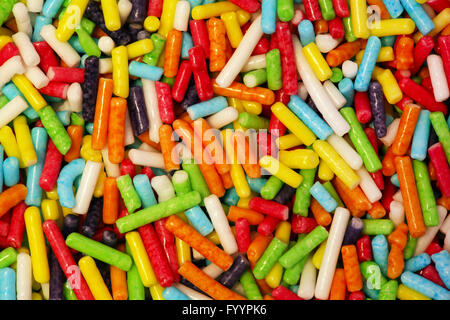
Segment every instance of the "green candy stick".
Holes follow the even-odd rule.
[[[437,209],[436,202],[431,184],[427,166],[425,163],[418,160],[413,160],[413,166],[416,184],[420,202],[421,207],[425,224],[428,227],[437,226],[439,223],[439,217]]]
[[[172,88],[175,82],[175,77],[167,77],[163,76],[161,80],[161,82],[167,83],[170,87],[171,88]]]
[[[298,240],[296,244],[280,257],[279,262],[283,267],[287,269],[292,267],[299,262],[308,255],[311,251],[322,243],[328,236],[328,232],[325,228],[321,226],[317,226],[317,227],[310,232],[310,233],[300,240]]]
[[[308,214],[308,209],[310,205],[311,196],[309,191],[313,184],[315,176],[317,171],[317,167],[312,169],[301,169],[300,174],[303,178],[303,180],[299,187],[296,189],[295,202],[294,200],[293,210],[294,214],[297,214],[306,217]]]
[[[129,271],[127,271],[127,279],[128,295],[128,299],[131,300],[145,300],[145,288],[140,277],[137,267],[134,262],[133,262],[131,267]],[[126,249],[127,253],[131,256],[131,252],[129,248],[128,244],[126,244]]]
[[[260,280],[265,278],[272,268],[283,254],[287,248],[288,244],[275,237],[274,237],[266,249],[261,257],[256,264],[253,270],[253,273],[256,279]]]
[[[121,176],[116,179],[117,186],[120,192],[125,205],[127,209],[130,214],[136,210],[141,207],[142,204],[139,196],[133,184],[131,177],[127,174],[128,175]]]
[[[408,238],[407,243],[403,251],[403,256],[405,260],[407,260],[413,257],[417,243],[417,238],[413,238],[408,232]]]
[[[326,21],[329,21],[335,18],[335,12],[333,8],[333,4],[331,0],[318,0],[319,5],[321,10],[322,16]]]
[[[0,108],[4,107],[9,101],[9,100],[6,96],[2,95],[0,95]]]
[[[200,193],[202,201],[203,201],[203,199],[211,194],[209,190],[208,186],[198,166],[195,162],[194,159],[184,159],[182,165],[183,170],[187,172],[188,176],[191,183],[192,190],[197,191]]]
[[[363,277],[367,282],[367,285],[369,289],[380,290],[382,285],[387,282],[386,278],[382,275],[380,267],[374,262],[372,261],[365,261],[360,264],[360,270]]]
[[[447,160],[450,164],[450,132],[449,127],[442,112],[432,112],[430,115],[430,120],[433,127],[441,143],[446,155],[447,159]]]
[[[3,268],[8,267],[14,263],[17,259],[17,251],[12,247],[8,247],[0,252],[0,269]]]
[[[388,219],[362,219],[363,223],[363,227],[362,234],[373,235],[388,235],[393,231],[394,227],[394,225],[392,221]]]
[[[283,85],[282,81],[281,58],[279,49],[274,49],[266,53],[266,64],[267,82],[268,88],[272,90],[280,90]]]
[[[79,26],[75,30],[78,36],[79,41],[83,49],[88,56],[94,56],[99,57],[101,56],[101,52],[97,44],[90,35],[83,27]]]
[[[193,207],[201,203],[201,197],[198,191],[193,191],[188,193],[157,204],[153,206],[143,209],[135,213],[121,218],[116,221],[116,224],[119,232],[124,233],[135,229],[144,225],[164,218],[176,213],[184,211]]]
[[[165,38],[160,35],[156,33],[153,33],[151,37],[154,47],[152,51],[144,55],[143,62],[150,65],[155,66],[158,64],[158,61],[165,45]]]
[[[64,155],[68,152],[72,144],[72,141],[59,119],[57,115],[51,106],[46,106],[38,111],[39,116],[44,127],[60,153]]]
[[[376,153],[356,116],[355,110],[350,107],[345,107],[340,109],[340,113],[349,124],[350,126],[349,136],[358,153],[361,157],[367,170],[372,173],[377,171],[381,169],[382,165],[380,160]]]
[[[0,0],[0,26],[6,21],[11,13],[14,6],[18,1],[16,0]]]
[[[120,251],[103,244],[103,243],[93,240],[78,233],[73,232],[66,239],[66,245],[69,247],[94,258],[116,267],[122,270],[127,271],[131,268],[132,262],[130,256]]]
[[[240,278],[240,282],[244,290],[246,297],[250,300],[262,300],[263,298],[260,292],[259,288],[253,275],[251,271],[250,270],[246,270],[241,276]]]
[[[268,200],[272,200],[278,193],[281,189],[284,183],[278,178],[274,176],[270,176],[270,177],[265,184],[261,189],[260,193],[262,198]]]
[[[239,114],[238,121],[240,125],[244,127],[249,129],[249,128],[257,130],[264,129],[268,129],[269,125],[269,119],[264,118],[257,115],[252,114],[245,112],[243,112]]]
[[[292,0],[277,0],[277,13],[280,20],[286,22],[291,21],[294,16],[294,1]]]
[[[172,183],[174,187],[177,196],[183,195],[188,193],[192,191],[192,189],[187,172],[183,170],[178,170],[173,174],[172,179]]]
[[[266,69],[256,69],[258,70],[253,70],[246,73],[243,77],[243,81],[246,86],[250,88],[253,88],[259,86],[263,84],[267,81],[267,74]]]
[[[283,274],[283,281],[289,285],[294,285],[298,284],[300,277],[301,274],[306,263],[308,259],[309,255],[305,257],[292,267],[285,270]],[[298,238],[300,240],[306,236],[306,234],[300,234]],[[295,241],[291,241],[290,243],[290,247],[292,247],[296,243]]]
[[[378,300],[396,300],[397,293],[398,287],[398,282],[395,280],[390,280],[381,286],[381,288],[379,294]]]
[[[63,294],[64,300],[78,300],[76,296],[69,283],[66,281],[63,286]]]
[[[344,25],[345,37],[347,41],[348,42],[352,42],[357,40],[358,38],[354,35],[353,30],[352,22],[350,16],[342,19],[343,25]]]

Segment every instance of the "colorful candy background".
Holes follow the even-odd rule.
[[[450,300],[450,115],[450,1],[443,0],[0,0],[0,300],[411,300]]]

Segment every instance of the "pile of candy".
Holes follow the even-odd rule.
[[[237,300],[241,299],[292,300],[365,300],[450,300],[450,153],[450,137],[448,112],[450,75],[450,2],[446,0],[177,0],[0,0],[0,285],[0,299],[114,300]]]

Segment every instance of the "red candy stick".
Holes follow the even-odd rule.
[[[249,204],[249,208],[256,211],[260,212],[273,217],[279,220],[287,221],[289,214],[289,209],[288,207],[277,202],[268,200],[259,197],[255,197],[250,200]]]
[[[445,9],[448,8],[450,8],[450,2],[447,0],[429,0],[425,3],[433,8],[436,12],[440,12]]]
[[[160,242],[162,246],[168,260],[175,282],[178,282],[179,277],[178,270],[179,267],[177,253],[173,234],[165,228],[165,223],[168,218],[166,218],[159,220],[154,223],[156,233],[157,233]]]
[[[29,207],[23,201],[16,205],[12,211],[12,215],[8,234],[6,238],[8,246],[11,246],[17,249],[21,246],[24,232],[25,228],[24,212]]]
[[[67,91],[69,87],[69,84],[61,82],[58,82],[50,81],[48,85],[47,86],[40,89],[39,90],[40,93],[50,96],[59,98],[65,100],[67,97]]]
[[[304,0],[303,2],[307,19],[312,21],[316,21],[322,19],[322,16],[320,8],[318,2],[318,0]]]
[[[350,13],[347,2],[346,0],[332,0],[333,6],[333,8],[335,12],[337,17],[344,18],[349,16],[350,14]]]
[[[136,174],[135,169],[135,167],[133,163],[129,158],[125,159],[120,163],[120,175],[126,175],[128,174],[133,179]]]
[[[447,110],[447,106],[441,102],[437,102],[434,98],[433,94],[426,90],[426,89],[409,78],[402,78],[398,83],[403,93],[409,96],[415,101],[419,104],[423,106],[431,112],[440,111],[446,114]]]
[[[296,28],[298,27],[299,23],[305,19],[306,19],[306,16],[304,12],[299,8],[298,8],[294,10],[294,16],[291,21],[290,21],[292,25]]]
[[[376,134],[374,129],[370,127],[368,127],[364,129],[364,130],[369,140],[377,155],[378,155],[378,144]],[[383,176],[381,170],[379,170],[373,173],[369,173],[374,181],[379,189],[382,190],[384,189],[384,183]]]
[[[315,219],[314,218],[306,217],[301,216],[293,213],[292,218],[291,224],[292,230],[292,232],[298,234],[305,234],[311,232],[318,225]]]
[[[150,167],[145,167],[141,170],[141,174],[143,174],[147,175],[147,176],[150,182],[155,175]]]
[[[44,41],[40,41],[42,42],[34,42],[33,45],[35,49],[40,57],[40,61],[39,66],[42,70],[46,74],[50,66],[59,66],[59,63],[53,51],[49,45]]]
[[[0,221],[0,237],[7,237],[7,236],[9,232],[9,223],[5,221],[1,220]]]
[[[365,296],[363,292],[359,291],[354,291],[356,292],[351,292],[348,297],[348,300],[365,300]]]
[[[193,42],[194,46],[198,46],[202,48],[205,58],[209,58],[210,53],[210,49],[209,36],[208,34],[206,25],[205,20],[190,20],[189,24]]]
[[[55,221],[51,220],[48,220],[43,223],[43,230],[50,245],[60,265],[62,270],[66,276],[78,300],[95,300],[77,265],[69,249],[66,245],[65,241]]]
[[[148,11],[147,16],[154,16],[159,18],[161,16],[163,5],[163,0],[149,0],[148,7]]]
[[[285,126],[274,114],[271,114],[269,125],[269,130],[270,134],[276,137],[279,137],[284,135],[286,131],[286,127]]]
[[[281,285],[277,287],[272,291],[272,297],[276,300],[303,300],[296,294],[290,290],[285,287]]]
[[[258,225],[257,230],[257,231],[260,235],[267,236],[271,235],[281,220],[275,218],[271,216],[266,216],[262,222]]]
[[[177,279],[174,279],[174,275],[168,261],[163,248],[160,242],[152,225],[148,224],[137,229],[142,239],[145,248],[158,281],[163,287],[167,287],[171,286],[174,281],[179,282],[179,276],[177,272]]]
[[[190,63],[188,60],[184,60],[180,65],[178,72],[176,76],[174,84],[172,88],[172,96],[175,101],[180,102],[182,101],[184,97],[189,84],[190,79],[192,74],[192,69],[191,71]]]
[[[290,95],[294,95],[298,93],[297,71],[294,52],[291,33],[288,22],[277,22],[276,27],[277,40],[278,42],[281,58],[282,72],[283,90],[286,94]]]
[[[19,55],[19,51],[17,47],[14,43],[10,42],[11,43],[7,43],[0,51],[0,66],[9,59],[14,56]]]
[[[436,242],[432,242],[427,248],[425,251],[425,253],[426,253],[430,256],[443,250],[441,246]]]
[[[435,44],[433,38],[430,36],[423,36],[417,43],[415,47],[414,48],[414,67],[410,70],[413,74],[417,73],[432,50]]]
[[[263,132],[258,132],[257,137],[257,143],[259,146],[259,152],[260,158],[265,155],[275,155],[277,152],[277,147],[275,141],[275,137],[274,137],[267,133]]]
[[[328,26],[330,35],[334,38],[336,39],[341,38],[345,35],[345,32],[344,27],[342,21],[339,17],[337,17],[329,21],[328,22]]]
[[[73,83],[75,82],[82,83],[84,82],[84,70],[86,69],[81,68],[55,67],[53,66],[48,69],[47,73],[47,77],[48,77],[50,81],[58,82]]]
[[[355,93],[354,100],[355,110],[357,118],[359,122],[364,124],[369,123],[372,117],[372,113],[370,103],[367,92],[360,92],[356,91]]]
[[[171,124],[175,120],[175,116],[172,98],[171,90],[169,84],[163,82],[155,81],[155,86],[158,102],[158,107],[161,120],[164,123]]]
[[[428,154],[431,162],[435,170],[438,183],[438,186],[442,193],[443,197],[450,197],[450,169],[446,159],[445,152],[440,142],[439,142],[428,148]]]
[[[261,6],[261,4],[256,0],[230,0],[230,1],[242,9],[248,12],[253,13],[259,10]]]
[[[257,44],[251,55],[255,55],[264,54],[268,52],[270,48],[270,43],[268,39],[263,37],[262,37]]]
[[[445,284],[443,282],[434,266],[430,265],[429,265],[423,269],[420,273],[420,275],[436,284],[446,288]]]
[[[372,258],[372,254],[371,241],[368,235],[364,235],[357,241],[356,245],[358,257],[359,262],[370,261]]]
[[[56,184],[58,176],[60,171],[61,165],[63,158],[63,156],[58,150],[51,139],[49,139],[46,157],[42,171],[39,181],[39,186],[45,191],[49,192],[53,189]]]
[[[439,37],[438,38],[438,42],[440,49],[440,53],[444,63],[443,65],[447,80],[447,83],[450,83],[450,36],[441,36]],[[449,3],[448,0],[447,3]]]
[[[404,94],[402,98],[396,105],[399,109],[403,110],[403,109],[406,104],[410,104],[413,103],[413,100],[408,96]]]
[[[396,192],[397,191],[395,186],[391,183],[390,177],[385,177],[384,181],[384,185],[385,187],[383,191],[383,194],[381,202],[383,206],[387,212],[390,212],[390,205],[393,200],[393,196]]]
[[[423,79],[421,83],[422,86],[431,93],[433,92],[433,86],[432,88],[431,78],[429,77],[427,77]]]
[[[240,218],[236,221],[235,225],[236,231],[236,238],[238,247],[238,251],[241,253],[246,253],[251,241],[250,234],[250,229],[248,220],[244,218]]]
[[[201,101],[205,101],[211,99],[213,96],[213,90],[211,82],[209,76],[208,72],[204,53],[200,46],[195,46],[189,50],[189,60],[195,82],[196,87],[198,96]]]

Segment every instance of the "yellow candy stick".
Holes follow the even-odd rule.
[[[0,35],[0,50],[8,43],[13,42],[12,38],[8,35]]]
[[[16,138],[12,130],[9,126],[5,126],[0,129],[0,143],[4,148],[5,153],[9,157],[16,157],[19,161],[19,166],[20,168],[24,168],[25,166],[21,156],[19,146],[18,146]]]
[[[396,79],[392,73],[390,69],[385,69],[385,70],[379,73],[376,77],[377,81],[381,84],[383,91],[384,94],[387,100],[390,104],[395,104],[401,100],[403,96],[402,92],[398,84]]]
[[[400,284],[397,291],[397,298],[401,300],[430,300],[432,299],[428,297],[410,288],[409,288],[402,284]]]
[[[85,256],[80,259],[78,263],[82,274],[85,279],[88,286],[92,294],[96,300],[113,300],[113,299],[102,277],[100,272],[97,267],[93,258],[89,256]]]
[[[332,76],[332,71],[322,54],[315,43],[311,42],[302,49],[303,52],[309,64],[320,81],[324,81],[328,79]]]
[[[291,231],[291,224],[287,221],[284,221],[280,222],[276,229],[275,233],[275,237],[282,241],[286,243],[290,243],[289,242]]]
[[[30,130],[27,123],[26,117],[21,115],[13,120],[13,125],[17,141],[19,141],[18,146],[22,159],[26,168],[37,163],[37,156],[32,142]]]
[[[391,19],[377,20],[373,22],[370,26],[370,32],[372,36],[382,37],[387,36],[409,34],[413,33],[415,28],[415,24],[413,20],[408,18],[399,18],[397,19]]]
[[[377,58],[377,62],[385,62],[394,60],[394,52],[392,47],[381,47]],[[360,50],[362,51],[359,51],[355,58],[355,62],[359,65],[361,63],[364,53],[365,50]]]
[[[321,244],[314,254],[312,258],[312,262],[316,269],[320,269],[324,253],[327,242],[326,239],[325,241],[321,243]]]
[[[319,164],[319,158],[317,154],[313,150],[305,149],[295,149],[297,150],[287,151],[283,150],[279,151],[279,161],[286,165],[288,167],[292,169],[311,169],[316,168]]]
[[[253,114],[258,115],[262,112],[262,104],[254,101],[249,101],[241,100],[241,102],[246,112]]]
[[[158,31],[159,34],[166,38],[169,32],[173,27],[173,23],[175,14],[176,7],[178,0],[165,0],[163,3],[162,13],[160,19],[160,27]]]
[[[60,212],[57,200],[45,199],[41,201],[41,207],[42,213],[44,220],[58,220],[60,216]]]
[[[192,18],[195,20],[210,19],[208,18],[220,16],[222,14],[227,12],[240,10],[240,8],[232,3],[228,1],[223,1],[221,2],[211,3],[209,4],[197,6],[192,9]]]
[[[237,16],[235,12],[229,12],[221,14],[221,18],[224,22],[228,38],[230,42],[232,48],[237,48],[243,37],[243,34],[240,27]]]
[[[250,200],[253,198],[258,196],[259,195],[252,191],[251,190],[250,196],[245,198],[240,198],[237,204],[237,207],[248,209],[250,209],[249,204]]]
[[[289,185],[294,188],[297,188],[303,180],[302,176],[286,166],[271,156],[263,156],[259,161],[260,166],[265,169],[285,183]]]
[[[134,231],[126,234],[125,237],[128,244],[135,264],[138,270],[142,282],[146,287],[150,287],[157,284],[157,280],[148,256],[141,238],[138,232]]]
[[[276,143],[279,149],[282,150],[290,149],[291,148],[302,145],[303,143],[297,136],[291,133],[290,133],[276,139]]]
[[[18,89],[24,96],[33,109],[37,112],[44,107],[47,106],[47,102],[45,100],[39,92],[28,79],[25,75],[19,74],[13,75],[12,81]]]
[[[136,58],[152,51],[154,46],[153,47],[153,43],[151,39],[144,39],[137,41],[130,44],[126,46],[129,60],[132,59]]]
[[[276,102],[271,108],[272,111],[277,118],[294,134],[307,146],[311,145],[316,139],[316,137],[312,131],[291,111],[281,102]]]
[[[326,163],[324,160],[321,160],[319,166],[318,171],[318,175],[319,179],[326,181],[329,181],[333,179],[334,177],[334,173]]]
[[[316,140],[313,145],[313,150],[318,154],[320,158],[324,160],[325,162],[330,168],[350,189],[354,189],[359,183],[360,179],[358,176],[350,167],[345,161],[328,142],[320,140]]]
[[[89,0],[71,0],[67,7],[65,12],[59,21],[58,26],[55,32],[55,35],[58,40],[64,42],[68,41],[75,31],[76,27],[79,26],[85,10]]]
[[[165,300],[162,294],[164,290],[164,289],[159,283],[151,287],[150,288],[150,294],[153,300]]]
[[[435,26],[435,28],[426,35],[433,37],[441,32],[450,22],[450,8],[447,8],[443,10],[438,14],[432,20]],[[420,32],[416,32],[413,37],[414,41],[417,43],[423,36]]]
[[[350,5],[351,19],[353,30],[354,37],[366,39],[370,37],[370,31],[367,25],[368,18],[367,13],[367,5],[366,0],[350,0]]]
[[[120,17],[118,5],[116,0],[101,0],[102,9],[104,17],[105,23],[106,28],[111,31],[115,31],[119,30],[121,26],[121,22]]]
[[[33,274],[36,281],[42,284],[50,282],[50,274],[48,261],[47,257],[47,253],[42,225],[41,216],[38,207],[28,207],[25,211],[24,216],[27,235],[30,251],[32,266]]]
[[[280,285],[284,269],[280,263],[276,262],[265,278],[266,283],[272,288],[275,288]]]
[[[114,88],[113,92],[117,97],[127,98],[129,94],[129,84],[128,61],[128,52],[126,46],[120,46],[113,49],[112,52],[113,76]]]
[[[244,10],[241,9],[236,11],[237,18],[240,26],[242,26],[249,21],[251,17],[251,13],[248,12]]]

